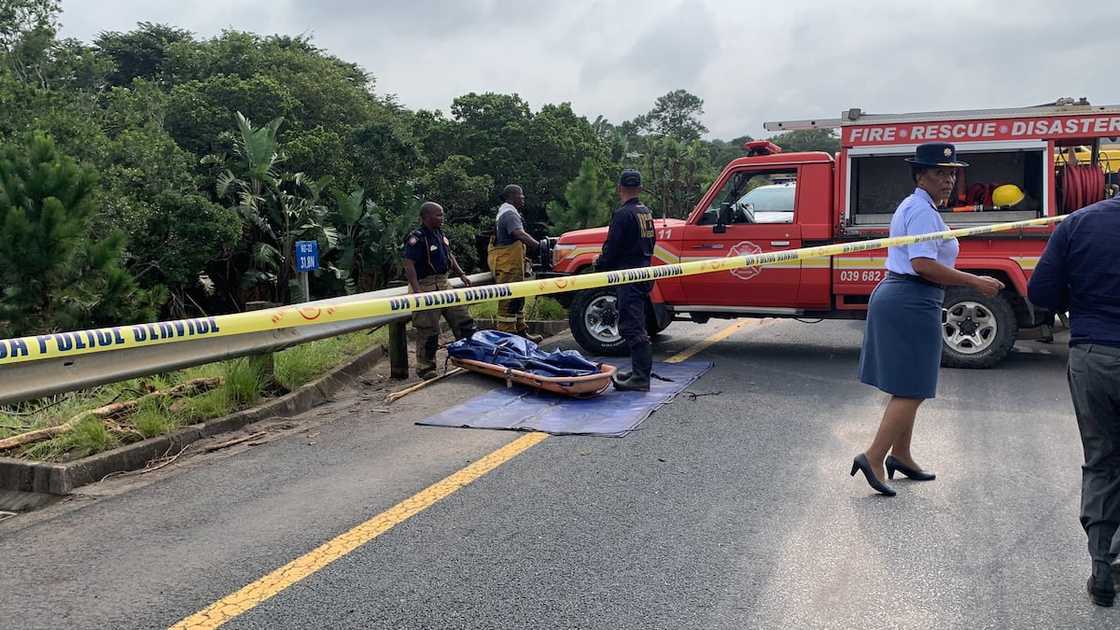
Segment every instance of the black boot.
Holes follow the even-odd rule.
[[[652,369],[652,346],[648,341],[634,347],[631,352],[632,362],[632,369],[625,379],[620,379],[617,374],[613,382],[615,390],[626,391],[637,391],[648,392],[650,388],[650,376]]]
[[[457,340],[467,338],[471,338],[478,331],[476,322],[472,318],[462,322],[456,331],[455,330]]]
[[[423,341],[417,351],[417,376],[425,381],[435,377],[437,373],[435,362],[436,356],[438,349],[438,335],[434,335]]]

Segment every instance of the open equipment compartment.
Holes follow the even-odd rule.
[[[962,143],[957,146],[957,156],[971,166],[962,170],[949,208],[939,208],[948,224],[983,224],[1026,220],[1041,216],[1051,181],[1047,145],[1045,141],[1023,141],[1025,142]],[[850,226],[888,226],[896,206],[915,189],[909,165],[903,158],[912,157],[916,144],[853,148],[848,150],[847,210]],[[973,211],[974,205],[967,197],[970,187],[981,184],[989,191],[1002,184],[1013,184],[1023,191],[1025,199],[1012,209],[994,209],[989,203],[980,211]]]

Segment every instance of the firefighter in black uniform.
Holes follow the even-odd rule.
[[[470,286],[470,282],[452,253],[449,240],[442,231],[444,212],[439,203],[427,202],[420,207],[421,227],[410,234],[403,248],[403,266],[412,293],[418,293],[451,289],[447,273],[452,272],[460,278],[465,286]],[[456,339],[472,336],[477,328],[466,306],[451,306],[441,309],[417,311],[413,313],[413,324],[416,334],[416,371],[419,378],[428,379],[436,376],[435,356],[438,348],[439,322],[441,315],[449,322]]]
[[[650,266],[656,238],[652,213],[638,199],[641,189],[641,175],[637,170],[628,169],[623,171],[619,179],[617,190],[622,205],[613,212],[606,242],[595,266],[599,272]],[[619,315],[619,329],[631,352],[631,372],[617,374],[614,380],[615,389],[622,390],[649,391],[652,366],[652,347],[646,329],[646,315],[650,302],[649,294],[652,289],[652,281],[617,285],[617,307]]]

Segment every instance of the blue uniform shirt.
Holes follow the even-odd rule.
[[[1058,225],[1029,281],[1028,296],[1033,304],[1055,311],[1069,311],[1071,322],[1070,345],[1095,344],[1120,347],[1120,196],[1093,204],[1075,212]]]
[[[432,230],[423,226],[409,234],[403,248],[403,257],[413,261],[418,280],[433,275],[444,275],[448,273],[451,255],[449,241],[441,230]]]
[[[944,231],[949,229],[935,207],[932,199],[927,191],[919,187],[911,195],[904,199],[894,213],[890,226],[890,237],[909,236]],[[928,258],[948,267],[954,267],[959,251],[959,242],[955,239],[938,241],[927,241],[914,244],[888,248],[886,269],[900,274],[917,275],[910,261],[916,258]]]
[[[637,198],[632,198],[614,211],[608,230],[607,239],[595,267],[599,270],[605,271],[649,266],[653,252],[656,239],[652,214]]]

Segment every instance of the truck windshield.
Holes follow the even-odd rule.
[[[700,219],[700,224],[717,224],[719,208],[726,204],[730,209],[729,219],[731,223],[793,223],[796,192],[796,170],[785,170],[777,171],[739,171],[728,178]]]

